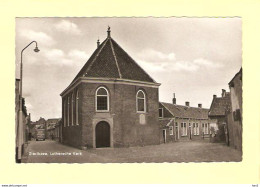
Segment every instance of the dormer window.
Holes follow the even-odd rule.
[[[136,95],[137,111],[137,112],[141,113],[145,113],[146,111],[146,102],[145,93],[141,90],[139,90]]]
[[[96,111],[102,112],[106,112],[109,111],[109,95],[108,90],[104,87],[99,87],[96,92]]]

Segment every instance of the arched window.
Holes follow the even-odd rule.
[[[78,109],[79,95],[78,91],[77,89],[76,96],[76,125],[79,125],[78,120]]]
[[[71,123],[73,127],[74,124],[74,109],[73,111],[74,105],[74,93],[72,93],[72,95],[71,102],[72,100],[71,105]]]
[[[142,112],[142,113],[146,112],[146,100],[145,93],[141,90],[139,90],[136,95],[137,113],[138,112]]]
[[[99,87],[96,91],[96,111],[109,111],[109,95],[108,90],[104,87]]]
[[[66,99],[64,99],[64,105],[63,112],[63,116],[64,122],[63,120],[64,126],[65,128],[66,124]]]
[[[70,120],[70,97],[68,97],[68,101],[67,112],[67,126],[69,126]]]

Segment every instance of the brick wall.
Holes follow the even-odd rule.
[[[227,117],[228,121],[229,140],[230,146],[231,146],[241,151],[242,149],[242,122],[243,118],[242,111],[242,77],[241,79],[242,74],[238,74],[232,81],[233,85],[234,86],[230,87],[231,101],[232,110],[231,111],[228,115]],[[234,112],[236,112],[236,110],[240,110],[240,119],[235,118],[234,116]]]
[[[63,134],[63,142],[76,147],[85,146],[92,148],[95,144],[94,133],[96,124],[100,121],[108,121],[111,127],[114,147],[138,146],[154,144],[159,144],[159,140],[158,111],[158,88],[144,87],[136,86],[132,85],[114,84],[83,83],[82,83],[77,88],[79,91],[79,126],[71,126],[63,128],[62,132]],[[103,86],[107,88],[109,92],[109,112],[95,112],[95,95],[96,89],[101,86]],[[147,112],[143,115],[146,122],[145,124],[140,124],[140,115],[136,111],[136,94],[139,89],[141,89],[146,93]],[[66,95],[63,99],[63,117],[64,115],[64,98],[68,98]]]

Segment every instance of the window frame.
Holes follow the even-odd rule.
[[[76,125],[80,125],[79,124],[78,120],[79,122],[78,118],[78,114],[79,102],[79,93],[77,89],[76,94],[76,105],[75,103],[76,107],[75,105],[76,109],[75,108],[76,112]]]
[[[71,126],[69,125],[70,121],[70,97],[68,96],[67,110],[67,126]]]
[[[110,106],[109,108],[110,98],[109,100],[110,95],[108,89],[106,87],[102,86],[101,86],[97,88],[95,94],[95,111],[98,112],[109,112]],[[98,110],[97,105],[97,100],[98,96],[106,96],[107,98],[107,110]],[[102,88],[105,89],[106,93],[107,91],[107,95],[97,95],[98,90]]]
[[[64,101],[63,106],[64,104],[63,108],[64,106],[63,111],[64,121],[63,122],[63,126],[66,127],[66,122],[67,124],[66,117],[66,102],[67,102],[65,98]]]
[[[163,118],[164,117],[164,113],[163,108],[159,108],[159,118]],[[160,110],[162,110],[161,114],[162,112],[162,116],[160,116]]]
[[[173,130],[173,126],[169,126],[169,135],[173,135],[174,134]]]
[[[187,126],[186,122],[182,122],[181,125],[181,129],[182,135],[180,136],[187,136]]]
[[[71,125],[74,126],[74,108],[73,110],[74,106],[74,92],[72,92],[71,101]]]
[[[144,91],[142,90],[138,90],[136,94],[136,109],[137,113],[146,113],[146,95]],[[139,104],[138,106],[138,99],[143,99],[144,101],[144,111],[139,111],[138,108]],[[144,98],[139,98],[138,95],[139,92],[142,92],[144,96]]]

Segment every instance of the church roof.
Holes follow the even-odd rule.
[[[73,80],[72,83],[80,77],[101,78],[107,78],[124,79],[154,83],[156,83],[125,51],[119,46],[115,40],[111,38],[110,33],[110,27],[107,32],[108,32],[108,37],[99,45],[99,40],[97,48]]]
[[[208,111],[210,110],[203,108],[195,107],[191,107],[180,105],[173,104],[169,103],[160,102],[166,109],[170,111],[170,112],[174,117],[181,118],[199,119],[208,119]]]

